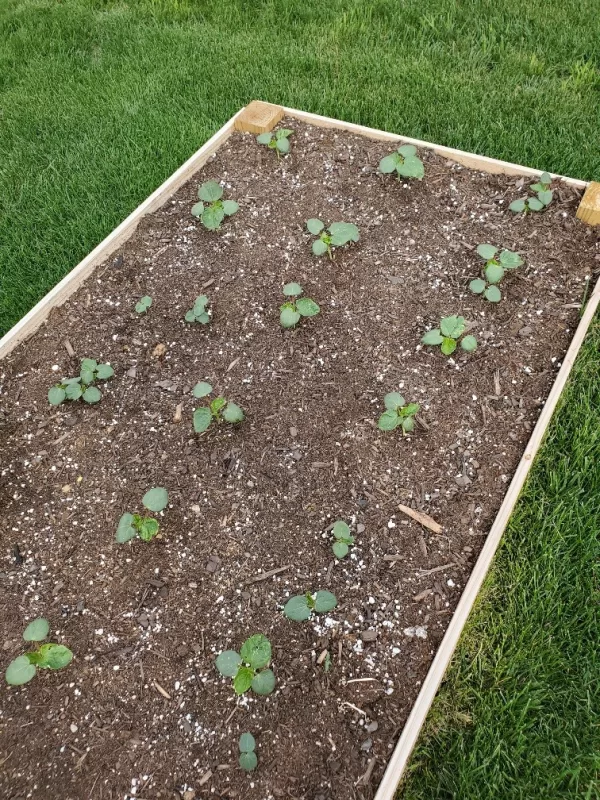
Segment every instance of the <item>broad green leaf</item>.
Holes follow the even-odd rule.
[[[261,144],[269,144],[272,138],[273,134],[270,132],[266,132],[257,136],[257,142]]]
[[[285,616],[294,621],[303,621],[309,619],[311,615],[311,609],[309,608],[306,596],[302,595],[298,595],[289,599],[284,607],[283,612]]]
[[[249,772],[253,771],[257,767],[258,761],[257,757],[255,752],[241,752],[239,759],[239,765],[244,771]]]
[[[49,630],[49,623],[45,618],[39,617],[28,624],[28,625],[23,633],[23,639],[26,641],[42,641],[47,637]]]
[[[449,356],[455,351],[456,347],[456,342],[453,338],[445,337],[442,342],[441,349],[442,353]]]
[[[71,383],[66,386],[65,392],[67,399],[72,400],[76,400],[80,398],[83,394],[82,386],[78,383]]]
[[[250,753],[254,752],[256,745],[255,739],[251,733],[247,732],[242,734],[239,739],[239,749],[241,753]]]
[[[504,274],[504,269],[501,265],[494,263],[488,263],[484,271],[488,282],[494,284],[499,282],[503,278]]]
[[[547,172],[543,172],[540,177],[539,179],[540,183],[546,185],[550,185],[552,181],[552,179],[551,175]]]
[[[537,197],[540,202],[545,206],[548,206],[551,202],[553,198],[553,194],[552,190],[543,190],[538,192]]]
[[[488,260],[493,258],[497,251],[497,248],[489,244],[480,244],[477,248],[477,252],[483,259]]]
[[[154,487],[146,492],[142,499],[142,503],[144,507],[153,512],[157,513],[163,510],[168,504],[168,491],[163,487]]]
[[[95,379],[95,374],[94,370],[92,370],[82,367],[80,373],[81,382],[85,385],[88,385],[93,383]]]
[[[283,128],[276,131],[275,135],[277,139],[287,138],[293,134],[295,132],[291,129],[287,129]]]
[[[530,210],[537,212],[541,211],[544,207],[544,205],[538,198],[534,198],[533,197],[528,199],[527,203]]]
[[[200,201],[193,206],[191,210],[191,214],[197,218],[202,216],[205,207],[203,202]]]
[[[62,382],[63,385],[70,385],[78,383],[81,383],[81,377],[79,376],[77,377],[67,379],[63,379]]]
[[[276,144],[277,150],[285,154],[289,152],[290,148],[290,141],[286,138],[276,138]]]
[[[255,670],[258,670],[268,666],[271,659],[271,645],[267,637],[259,633],[252,636],[247,639],[242,646],[240,653],[243,662],[251,667]]]
[[[440,331],[444,337],[450,337],[456,339],[464,332],[466,326],[464,318],[461,316],[452,315],[442,319],[440,323]]]
[[[193,308],[192,310],[197,317],[205,311],[209,301],[207,295],[200,295],[195,299]]]
[[[324,227],[324,223],[320,220],[316,218],[312,218],[306,221],[306,225],[309,232],[314,235],[318,235],[322,231]]]
[[[130,513],[124,513],[119,521],[116,536],[117,542],[124,543],[132,539],[136,536],[137,532],[133,526],[133,515]]]
[[[234,678],[233,683],[234,690],[237,695],[240,695],[244,693],[251,687],[254,676],[254,672],[250,667],[241,666],[238,670]]]
[[[322,239],[318,239],[313,242],[312,246],[312,250],[315,255],[320,256],[325,254],[328,250],[328,246]]]
[[[334,609],[337,605],[337,599],[334,594],[328,591],[321,590],[316,592],[315,601],[315,613],[325,613]]]
[[[211,203],[219,200],[223,194],[223,189],[216,181],[208,181],[199,186],[198,191],[198,196],[200,200]]]
[[[509,268],[509,269],[518,267],[522,265],[523,261],[520,255],[512,251],[507,250],[503,250],[500,254],[499,261],[504,268]]]
[[[397,392],[392,392],[384,395],[384,405],[387,410],[391,411],[395,411],[400,407],[404,406],[405,402],[404,397]]]
[[[388,410],[382,414],[379,418],[378,423],[378,428],[383,431],[390,431],[395,429],[400,423],[400,419],[396,411]]]
[[[228,402],[222,397],[217,397],[211,401],[210,405],[210,409],[213,414],[217,414]]]
[[[97,368],[98,365],[96,359],[84,358],[81,362],[81,370],[88,370],[94,372]]]
[[[72,661],[73,655],[72,651],[65,646],[53,643],[48,643],[40,647],[38,652],[39,656],[38,666],[42,668],[47,668],[55,670],[60,669],[66,666]]]
[[[102,396],[100,391],[96,387],[92,386],[88,386],[83,395],[83,400],[87,403],[94,404],[100,401]]]
[[[224,218],[225,214],[223,207],[214,205],[216,206],[210,206],[205,209],[202,215],[201,220],[203,224],[208,230],[217,230]]]
[[[484,292],[486,287],[486,282],[482,279],[475,279],[470,282],[469,287],[472,292],[476,294],[480,294]]]
[[[320,308],[318,304],[311,299],[306,297],[300,297],[296,302],[296,308],[299,313],[304,317],[311,317],[316,315],[320,313]]]
[[[235,651],[228,650],[220,653],[216,658],[215,665],[220,674],[227,677],[235,677],[242,662],[241,656]]]
[[[285,328],[292,328],[297,324],[301,317],[300,313],[295,310],[294,308],[287,304],[281,307],[280,318],[280,324]]]
[[[196,316],[192,308],[191,310],[187,311],[185,315],[185,321],[189,323],[194,323],[196,320]]]
[[[379,165],[379,171],[383,174],[389,174],[393,173],[396,169],[397,165],[400,163],[400,159],[396,153],[384,157],[380,160]]]
[[[210,315],[206,312],[204,312],[197,316],[195,321],[202,324],[206,324],[210,322]]]
[[[501,293],[498,287],[492,284],[485,291],[484,296],[489,302],[498,303],[501,299]]]
[[[151,541],[157,534],[159,530],[159,524],[154,518],[142,518],[139,524],[138,531],[140,538],[144,541]]]
[[[404,432],[408,433],[413,431],[415,423],[413,417],[407,417],[401,420],[401,425]]]
[[[399,147],[397,151],[401,156],[405,159],[409,157],[415,156],[417,152],[416,146],[412,144],[404,144]]]
[[[525,210],[526,204],[526,200],[521,198],[510,203],[509,209],[515,213],[519,213]]]
[[[417,403],[409,403],[408,405],[401,409],[401,413],[402,417],[408,417],[416,415],[420,410],[420,405]]]
[[[242,409],[236,404],[232,402],[228,402],[222,412],[222,418],[227,422],[233,424],[239,423],[243,421],[245,417]]]
[[[421,340],[422,343],[426,345],[439,345],[443,342],[443,338],[439,329],[432,329],[424,334]]]
[[[251,686],[252,690],[257,694],[262,696],[270,694],[274,690],[276,682],[274,672],[270,669],[265,669],[254,676]]]
[[[342,559],[348,554],[349,550],[349,546],[345,542],[339,541],[333,542],[332,549],[334,554],[338,559]]]
[[[545,189],[544,185],[540,182],[532,184],[529,188],[532,192],[536,192],[537,193],[544,190]]]
[[[416,156],[410,156],[405,159],[403,164],[398,164],[397,171],[400,176],[421,179],[424,177],[424,166],[421,160]]]
[[[230,200],[224,200],[222,205],[223,211],[226,216],[230,216],[236,213],[239,209],[239,205],[237,202]]]
[[[21,655],[12,661],[9,665],[5,673],[5,678],[8,684],[13,685],[21,685],[30,681],[36,674],[36,667],[31,663],[26,655]]]
[[[354,223],[334,222],[329,227],[329,232],[331,236],[331,244],[334,246],[342,246],[350,242],[358,242],[360,238],[359,228]]]
[[[96,378],[100,380],[106,380],[114,376],[114,370],[112,366],[106,363],[103,363],[98,365],[96,373]]]
[[[345,521],[341,520],[337,520],[334,524],[332,531],[335,538],[340,539],[344,539],[350,536],[350,529],[348,525]]]
[[[295,297],[301,295],[303,290],[299,283],[294,282],[286,284],[283,288],[283,294],[287,296]]]
[[[461,346],[465,351],[470,352],[474,351],[477,347],[477,341],[475,337],[471,335],[468,335],[463,338],[461,342]]]
[[[212,385],[204,381],[199,381],[193,388],[192,392],[195,398],[200,398],[205,397],[211,393],[213,389]]]
[[[152,297],[146,296],[141,298],[135,306],[135,311],[140,314],[147,312],[147,309],[152,305]]]

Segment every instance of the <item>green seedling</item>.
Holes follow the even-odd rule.
[[[73,653],[66,646],[53,643],[45,643],[35,650],[19,656],[10,663],[5,673],[5,679],[9,685],[21,685],[27,683],[36,675],[37,669],[51,669],[56,670],[67,666],[73,658]],[[46,619],[41,617],[32,621],[26,628],[23,634],[23,639],[28,642],[39,642],[47,638],[49,631],[49,624]]]
[[[98,364],[96,360],[86,358],[81,361],[80,375],[74,378],[64,379],[49,390],[48,395],[48,400],[51,405],[58,406],[66,400],[74,401],[81,398],[87,403],[92,404],[100,402],[102,395],[98,388],[93,385],[97,380],[107,380],[114,375],[114,370],[110,364],[104,363]]]
[[[484,278],[473,279],[468,286],[474,294],[482,294],[489,302],[499,302],[501,298],[501,292],[497,285],[505,275],[506,270],[514,269],[522,265],[523,261],[517,253],[504,249],[498,255],[498,249],[491,244],[480,244],[477,248],[477,253],[486,262],[483,270]]]
[[[146,295],[141,298],[135,305],[135,311],[139,314],[145,314],[148,310],[152,304],[152,298]]]
[[[320,590],[313,594],[308,592],[303,595],[294,596],[288,600],[284,607],[283,612],[286,617],[295,621],[302,621],[310,619],[313,614],[326,613],[334,609],[337,605],[337,598],[331,592]]]
[[[262,634],[255,634],[247,639],[242,646],[239,654],[235,651],[230,650],[222,652],[217,656],[215,664],[217,669],[221,675],[233,678],[233,687],[236,694],[241,695],[250,689],[259,695],[268,695],[275,689],[275,676],[272,670],[268,668],[271,660],[271,645],[267,637]]]
[[[392,392],[385,395],[384,399],[384,403],[386,410],[380,417],[378,423],[378,428],[383,431],[391,431],[401,426],[404,435],[414,430],[414,418],[420,409],[420,405],[416,403],[405,404],[405,400],[403,396],[396,392]]]
[[[422,343],[426,345],[441,345],[441,350],[444,354],[449,356],[455,351],[458,341],[463,334],[466,328],[466,323],[464,317],[460,316],[452,315],[441,320],[439,328],[428,331],[422,338]],[[477,340],[473,335],[468,335],[463,337],[460,342],[462,349],[468,352],[474,351],[477,346]]]
[[[360,235],[358,227],[354,223],[334,222],[327,229],[321,220],[314,218],[308,219],[306,225],[309,232],[319,238],[314,241],[312,245],[312,250],[315,255],[320,256],[327,253],[330,259],[333,259],[332,248],[344,246],[359,241]]]
[[[206,295],[202,295],[197,297],[192,308],[185,313],[185,321],[189,323],[197,323],[206,324],[210,322],[211,318],[211,311],[207,310],[210,302]]]
[[[219,423],[223,421],[232,424],[241,423],[245,417],[243,410],[236,404],[227,400],[222,397],[217,397],[211,401],[209,406],[197,408],[194,412],[193,417],[194,430],[198,433],[202,433],[207,430],[213,421]],[[200,398],[208,396],[213,390],[212,385],[206,382],[198,382],[192,391],[196,398]]]
[[[229,200],[222,200],[223,189],[216,181],[209,181],[202,184],[198,187],[198,192],[199,202],[194,205],[191,211],[192,215],[200,219],[203,225],[209,230],[217,230],[226,216],[230,216],[236,213],[239,209],[239,205],[235,201]]]
[[[289,129],[280,129],[275,132],[267,132],[257,136],[257,142],[275,150],[279,159],[280,153],[287,154],[290,149],[289,137],[295,132]]]
[[[337,520],[332,527],[332,533],[335,540],[332,546],[333,552],[337,559],[342,559],[348,554],[350,545],[354,544],[354,538],[350,532],[350,528],[346,522],[342,520]]]
[[[295,326],[302,317],[311,317],[320,313],[320,306],[310,298],[300,297],[303,291],[302,287],[297,283],[287,283],[283,289],[283,294],[290,299],[280,307],[280,322],[283,328],[291,328]]]
[[[150,541],[159,533],[159,523],[154,517],[137,515],[127,512],[120,518],[116,534],[116,541],[123,544],[137,536],[144,541]],[[146,492],[141,502],[145,508],[154,513],[160,513],[168,504],[168,493],[166,489],[161,487],[155,487]]]
[[[255,752],[256,744],[255,740],[252,734],[248,732],[241,734],[239,741],[239,752],[240,750],[239,763],[240,767],[245,771],[250,772],[254,770],[258,764],[258,760]]]
[[[535,197],[520,198],[514,201],[509,205],[509,209],[515,213],[519,213],[523,212],[526,214],[531,211],[538,212],[542,210],[552,202],[553,196],[553,192],[551,189],[552,178],[549,173],[545,172],[540,176],[539,181],[529,186],[529,191],[535,193]]]
[[[424,167],[423,163],[416,154],[418,149],[413,145],[407,144],[401,146],[393,153],[380,160],[379,167],[379,171],[384,174],[389,174],[396,172],[399,178],[415,178],[421,180],[424,176]]]

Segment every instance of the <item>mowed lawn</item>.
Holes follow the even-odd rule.
[[[597,0],[371,0],[129,0],[0,0],[0,335],[14,323],[242,105],[259,98],[581,178],[600,179],[600,15]],[[525,800],[600,797],[600,656],[599,652],[600,472],[600,325],[594,325],[542,452],[414,756],[402,798]]]

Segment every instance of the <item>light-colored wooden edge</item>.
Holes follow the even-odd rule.
[[[274,127],[284,116],[284,109],[280,106],[254,100],[239,113],[235,121],[235,130],[242,132],[247,132],[255,134],[259,134],[271,131]]]
[[[490,531],[429,670],[375,795],[375,800],[393,800],[401,779],[433,701],[450,662],[463,630],[493,559],[537,453],[542,443],[553,414],[600,301],[600,279],[596,285],[577,328],[560,369]]]
[[[140,205],[22,318],[19,322],[0,339],[0,359],[8,355],[16,346],[34,333],[46,319],[52,309],[61,305],[72,295],[89,276],[96,267],[108,259],[133,233],[143,216],[153,212],[165,203],[208,159],[232,133],[238,112],[175,172]]]
[[[591,182],[588,186],[577,210],[577,217],[589,225],[593,226],[600,225],[600,183],[596,182]]]

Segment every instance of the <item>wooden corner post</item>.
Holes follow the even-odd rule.
[[[242,132],[247,132],[255,134],[260,134],[271,131],[274,127],[284,116],[284,109],[279,106],[255,100],[245,107],[236,118],[234,124],[235,130]]]
[[[581,201],[576,213],[576,216],[584,222],[591,226],[600,225],[600,183],[596,182],[590,182]]]

